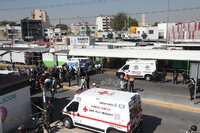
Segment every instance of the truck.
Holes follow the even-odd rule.
[[[75,126],[96,132],[105,133],[129,133],[137,130],[137,131],[141,129],[143,120],[142,116],[141,99],[139,94],[137,93],[124,92],[116,90],[105,89],[101,88],[93,88],[89,89],[83,89],[78,91],[74,96],[73,100],[63,108],[61,115],[61,120],[66,128],[71,128]]]
[[[156,69],[157,60],[139,60],[134,59],[130,60],[127,60],[124,66],[123,66],[116,72],[116,76],[120,77],[121,78],[125,76],[125,75],[134,76],[136,78],[143,78],[148,81],[150,81],[152,78],[152,73],[157,70]]]

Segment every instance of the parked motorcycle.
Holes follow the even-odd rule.
[[[33,118],[32,117],[33,123],[33,125],[22,125],[18,127],[18,133],[44,133],[43,127],[44,125],[44,121],[43,123],[42,119],[38,118],[39,119]]]

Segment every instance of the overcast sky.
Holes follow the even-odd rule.
[[[122,11],[128,14],[133,18],[136,18],[141,23],[141,15],[136,15],[134,14],[139,13],[157,11],[162,11],[167,10],[168,4],[168,0],[0,0],[0,21],[5,20],[16,21],[18,24],[22,18],[30,17],[30,11],[34,9],[41,9],[46,11],[50,19],[51,24],[55,25],[55,24],[59,23],[59,18],[62,18],[61,22],[69,25],[72,23],[77,23],[80,21],[87,21],[91,24],[96,24],[95,17],[101,14],[106,15],[115,15]],[[179,9],[198,8],[199,6],[199,9],[188,10],[184,11],[174,12],[170,12],[169,15],[170,22],[178,22],[195,20],[200,19],[200,0],[169,0],[170,2],[169,6],[171,10]],[[147,13],[145,16],[146,23],[152,24],[155,22],[166,21],[167,16],[165,11],[165,13]],[[80,19],[80,17],[89,17],[85,18]]]

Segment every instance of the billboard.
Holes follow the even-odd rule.
[[[70,45],[95,45],[95,37],[70,37]]]

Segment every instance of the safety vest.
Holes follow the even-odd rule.
[[[134,78],[129,78],[130,83],[132,81],[134,81]]]
[[[124,77],[125,80],[128,80],[129,78],[126,74]]]

